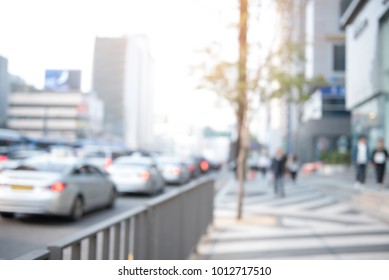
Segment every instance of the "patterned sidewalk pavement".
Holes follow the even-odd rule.
[[[235,219],[237,204],[237,183],[231,179],[228,184],[219,191],[215,199],[215,222],[211,231],[202,241],[198,247],[198,254],[193,258],[202,259],[299,259],[305,260],[312,259],[380,259],[389,260],[389,225],[359,210],[352,202],[352,197],[356,196],[356,191],[346,187],[341,188],[342,182],[336,180],[337,184],[330,184],[334,179],[315,177],[302,177],[296,185],[286,183],[286,198],[275,198],[272,187],[263,179],[258,176],[255,180],[247,182],[245,190],[244,209],[244,217],[240,222]]]

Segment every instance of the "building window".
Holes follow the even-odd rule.
[[[353,0],[341,0],[340,5],[341,17],[344,14],[348,7],[350,5]]]
[[[339,17],[339,21],[345,13],[352,2],[354,0],[341,0],[340,3],[340,7],[339,11],[340,11]],[[345,26],[340,26],[340,30],[343,31],[345,31]]]
[[[333,57],[333,65],[334,71],[345,71],[346,66],[345,51],[345,45],[336,45],[338,46],[334,46]]]

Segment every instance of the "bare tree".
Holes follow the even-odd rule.
[[[237,115],[239,134],[239,150],[237,160],[237,171],[239,188],[238,193],[238,200],[237,219],[241,219],[243,214],[244,184],[246,165],[247,151],[249,143],[248,113],[248,99],[247,70],[247,39],[248,19],[249,15],[248,10],[248,0],[240,0],[240,13],[239,36],[239,51],[238,74],[238,105],[239,103]]]
[[[248,32],[249,10],[249,0],[239,0],[239,16],[238,35],[239,57],[237,62],[225,61],[220,56],[221,46],[217,44],[212,45],[205,50],[206,58],[204,63],[196,69],[202,71],[202,82],[199,88],[207,88],[217,93],[229,102],[234,110],[236,118],[238,151],[236,156],[238,185],[237,208],[236,218],[241,219],[243,215],[244,185],[245,184],[246,164],[250,139],[249,126],[250,121],[253,115],[253,96],[260,95],[263,102],[273,98],[281,98],[286,97],[291,99],[290,93],[294,89],[298,89],[302,93],[305,81],[303,73],[299,72],[295,73],[291,72],[285,65],[294,65],[295,62],[303,63],[303,59],[300,46],[293,43],[289,36],[285,37],[283,42],[277,50],[270,52],[260,61],[258,61],[256,69],[252,69],[248,70],[247,63],[248,51],[249,47],[247,38]],[[279,7],[279,13],[284,12],[288,12],[291,7],[293,7],[292,0],[276,0],[283,4]],[[269,87],[260,87],[260,81],[264,81],[267,85],[275,82],[280,85],[276,90]],[[305,95],[301,94],[299,98],[303,99]],[[262,75],[266,72],[266,80]],[[273,62],[278,60],[278,64]],[[290,34],[286,32],[284,34]]]
[[[213,44],[203,51],[206,55],[205,62],[195,70],[202,70],[202,81],[199,88],[205,88],[210,89],[229,102],[234,110],[236,119],[237,141],[238,148],[235,160],[237,165],[236,170],[236,175],[238,183],[237,209],[236,218],[240,220],[243,216],[244,189],[246,174],[246,161],[248,153],[250,139],[249,124],[252,119],[255,106],[253,106],[254,95],[259,96],[259,83],[263,69],[265,68],[269,60],[269,56],[264,62],[258,61],[256,69],[252,69],[248,71],[247,63],[248,51],[249,47],[247,38],[248,32],[249,10],[249,0],[239,0],[239,13],[238,36],[239,56],[238,61],[229,61],[223,60],[220,56],[221,46],[217,44]]]

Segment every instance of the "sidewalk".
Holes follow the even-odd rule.
[[[341,259],[389,259],[389,225],[355,208],[356,204],[360,203],[372,206],[377,204],[375,195],[379,193],[380,197],[385,197],[385,203],[389,206],[389,190],[381,191],[369,190],[357,191],[353,189],[353,183],[346,178],[340,178],[320,176],[310,176],[301,178],[297,187],[287,183],[286,198],[278,198],[274,196],[273,191],[266,181],[260,178],[247,182],[245,187],[244,218],[240,221],[235,220],[236,212],[237,188],[236,183],[233,179],[219,191],[215,199],[214,226],[210,233],[204,237],[198,248],[198,252],[192,259]],[[331,191],[336,191],[337,195],[330,195]],[[346,199],[346,194],[351,199]]]
[[[347,193],[354,207],[368,213],[372,216],[389,223],[389,186],[387,181],[383,188],[378,188],[375,183],[374,175],[367,177],[367,184],[360,190],[354,188],[354,180],[355,174],[351,173],[328,176],[323,175],[309,176],[314,179],[319,178],[325,182],[327,188],[331,187],[332,190],[343,191],[343,193]]]

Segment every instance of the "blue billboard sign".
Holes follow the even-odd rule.
[[[81,71],[77,70],[46,70],[45,75],[45,90],[50,91],[57,92],[61,92],[80,91],[81,87]]]
[[[330,86],[328,87],[320,87],[320,91],[321,91],[323,97],[330,97],[345,98],[345,87],[343,86]]]

